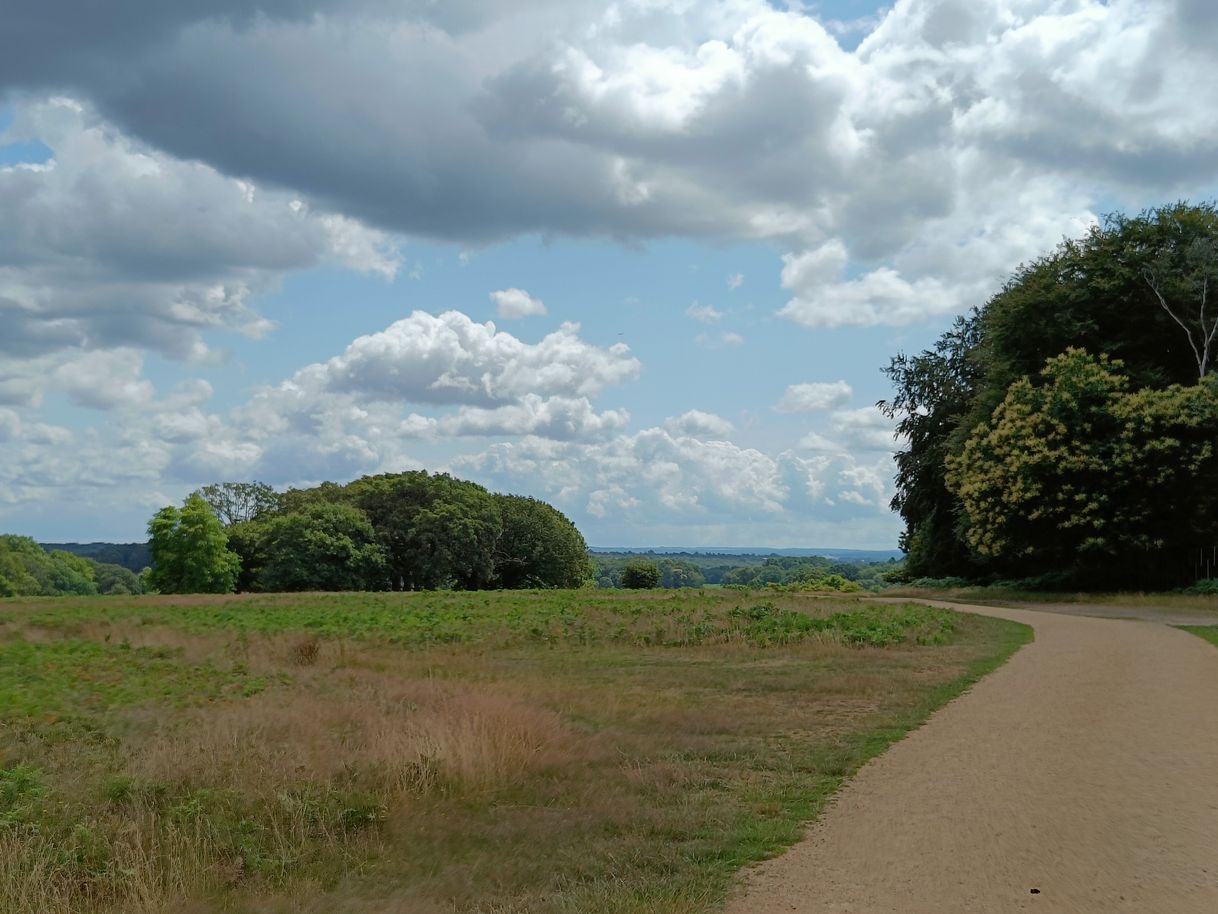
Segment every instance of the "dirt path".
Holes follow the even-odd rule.
[[[1031,910],[1059,914],[1213,914],[1218,911],[1218,650],[1200,639],[1158,623],[1102,619],[1005,608],[952,606],[1033,625],[1037,641],[858,774],[796,847],[754,870],[728,907],[729,914],[828,914],[998,914]]]

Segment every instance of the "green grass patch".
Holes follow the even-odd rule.
[[[1212,625],[1208,626],[1176,626],[1179,628],[1213,644],[1218,647],[1218,625]]]

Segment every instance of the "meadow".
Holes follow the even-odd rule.
[[[847,776],[1029,640],[1030,630],[1004,621],[918,606],[799,594],[726,591],[610,592],[582,590],[538,592],[55,598],[0,600],[0,910],[82,914],[121,912],[495,912],[698,912],[718,909],[740,868],[789,846]]]

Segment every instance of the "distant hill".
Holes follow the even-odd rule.
[[[87,544],[75,543],[44,543],[40,545],[49,552],[59,550],[91,559],[100,563],[118,565],[128,569],[137,574],[150,565],[148,543],[136,543],[120,544],[96,542]]]
[[[820,548],[717,547],[677,547],[667,546],[645,547],[606,547],[592,546],[590,553],[632,554],[720,556],[764,558],[770,556],[799,557],[820,556],[847,562],[886,562],[892,559],[901,560],[905,555],[900,549],[884,550],[866,550],[830,547]]]

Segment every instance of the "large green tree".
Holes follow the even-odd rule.
[[[988,422],[1013,385],[1028,377],[1034,387],[1047,360],[1073,347],[1119,359],[1130,392],[1196,384],[1200,373],[1212,370],[1214,339],[1218,334],[1211,288],[1215,271],[1214,252],[1218,247],[1218,214],[1213,205],[1177,203],[1133,216],[1111,215],[1080,238],[1063,241],[1054,251],[1019,268],[999,293],[970,317],[959,321],[933,348],[916,356],[897,355],[887,370],[896,394],[880,404],[909,442],[897,457],[895,506],[907,523],[901,544],[907,551],[909,576],[979,575],[993,565],[992,557],[979,553],[965,533],[970,524],[960,498],[945,482],[948,459],[962,453],[974,429]]]
[[[227,537],[220,521],[203,498],[196,493],[186,499],[181,509],[169,505],[153,516],[148,525],[149,543],[152,565],[148,577],[149,584],[161,593],[233,593],[240,567],[240,558],[227,547]]]
[[[960,455],[947,457],[947,483],[963,506],[965,538],[974,551],[1004,575],[1055,575],[1088,584],[1125,583],[1178,574],[1199,537],[1218,536],[1218,382],[1133,391],[1120,363],[1071,348],[1048,362],[1038,378],[1016,381],[989,421],[974,428]]]
[[[591,579],[591,566],[584,537],[567,517],[549,504],[533,498],[513,495],[493,495],[500,516],[501,531],[494,548],[494,586],[507,589],[540,587],[551,588],[577,588]]]
[[[387,570],[391,588],[409,590],[449,588],[478,589],[490,586],[495,576],[494,548],[503,527],[498,508],[490,493],[479,485],[442,474],[431,475],[424,471],[363,477],[347,486],[343,495],[368,516],[386,553]]]
[[[376,540],[376,534],[366,516],[356,508],[337,504],[316,504],[294,513],[273,518],[263,525],[260,545],[261,565],[256,578],[260,589],[266,591],[347,591],[387,589],[384,552]]]

